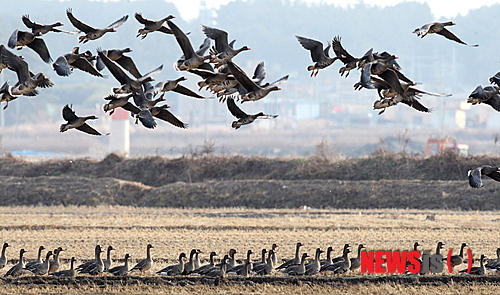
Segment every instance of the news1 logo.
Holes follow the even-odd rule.
[[[421,255],[420,251],[412,250],[414,251],[362,251],[360,258],[360,273],[403,273],[426,274],[431,272],[434,273],[442,273],[444,269],[443,261],[443,256],[439,254],[430,255],[429,251],[423,251]],[[451,260],[452,249],[449,249],[446,261],[449,274],[453,272],[453,267]],[[469,248],[467,251],[468,261],[467,273],[469,273],[472,266],[472,254]]]

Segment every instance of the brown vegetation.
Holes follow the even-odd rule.
[[[348,293],[355,294],[390,293],[419,294],[443,293],[452,294],[475,293],[495,293],[500,278],[494,274],[473,278],[457,275],[457,271],[466,267],[457,267],[454,274],[447,273],[421,276],[362,274],[356,271],[340,277],[318,275],[292,278],[278,272],[270,276],[243,278],[232,276],[222,280],[189,276],[171,278],[157,275],[153,272],[176,262],[178,254],[197,247],[203,251],[202,260],[205,264],[210,251],[225,253],[232,247],[240,252],[235,256],[241,262],[247,249],[252,249],[256,252],[263,248],[269,248],[272,243],[277,243],[279,260],[294,256],[294,244],[300,240],[304,245],[302,251],[312,253],[316,247],[334,246],[335,256],[339,255],[344,243],[350,243],[355,248],[358,243],[362,243],[370,250],[408,250],[416,240],[422,243],[424,249],[433,251],[438,240],[446,243],[445,250],[452,249],[456,252],[463,241],[467,242],[476,257],[484,253],[494,258],[500,232],[498,225],[499,212],[468,212],[404,210],[289,210],[266,209],[254,210],[233,208],[209,209],[178,209],[101,206],[94,207],[58,206],[53,207],[0,207],[0,217],[3,221],[0,231],[1,241],[8,241],[11,246],[6,250],[10,266],[17,261],[17,251],[21,248],[27,249],[26,258],[31,260],[36,258],[36,249],[42,244],[49,250],[61,246],[66,250],[62,252],[62,269],[68,268],[70,257],[75,256],[81,262],[92,258],[95,244],[113,245],[116,250],[111,253],[116,265],[120,264],[125,253],[131,254],[134,263],[145,257],[146,244],[150,243],[154,245],[152,256],[155,262],[154,268],[143,276],[135,272],[129,277],[116,278],[112,276],[95,277],[82,275],[72,280],[43,277],[1,278],[2,292],[15,293],[135,293],[147,294],[168,293],[197,294],[201,293],[214,294],[222,293],[291,294],[319,293],[324,294]]]
[[[162,157],[124,158],[112,153],[101,161],[84,159],[66,160],[54,160],[35,162],[6,155],[0,158],[0,188],[3,193],[0,198],[0,205],[96,205],[101,204],[156,207],[238,207],[261,208],[295,208],[305,205],[316,208],[404,208],[427,209],[493,210],[500,209],[497,199],[500,183],[485,180],[485,188],[477,190],[468,187],[467,170],[485,164],[495,165],[500,159],[482,156],[472,157],[461,157],[451,153],[425,158],[379,150],[369,157],[333,161],[325,156],[295,159],[278,159],[255,157],[213,155],[209,153],[194,154],[174,159]]]

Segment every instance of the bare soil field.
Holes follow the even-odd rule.
[[[446,243],[445,251],[451,248],[456,252],[461,243],[467,242],[476,257],[483,253],[494,259],[498,244],[500,212],[494,211],[470,211],[391,209],[354,210],[312,209],[307,210],[287,209],[250,209],[238,208],[192,209],[156,208],[114,206],[23,206],[19,207],[0,207],[0,238],[11,245],[7,250],[9,263],[7,268],[16,263],[19,249],[25,247],[27,260],[35,260],[38,247],[43,244],[48,250],[63,246],[61,269],[69,269],[69,258],[74,256],[81,262],[92,258],[95,244],[112,245],[117,249],[111,253],[116,266],[127,252],[131,255],[134,263],[145,257],[146,244],[153,243],[152,255],[155,262],[153,269],[144,275],[135,272],[125,278],[107,275],[96,277],[81,275],[72,280],[43,276],[39,277],[1,278],[2,292],[32,294],[48,293],[89,294],[121,294],[126,293],[149,294],[167,293],[172,294],[312,294],[434,294],[496,294],[499,290],[500,276],[492,274],[476,277],[459,275],[458,270],[466,267],[456,267],[453,274],[437,274],[422,276],[413,276],[386,274],[362,274],[357,271],[338,277],[319,275],[300,277],[290,277],[277,272],[269,276],[252,276],[245,278],[235,276],[219,279],[190,276],[170,277],[159,276],[153,272],[176,262],[179,253],[195,248],[203,251],[202,260],[205,264],[210,250],[222,254],[233,248],[238,250],[237,258],[241,263],[248,248],[259,254],[261,248],[270,248],[272,243],[278,243],[278,259],[292,258],[294,254],[294,244],[300,241],[305,245],[301,250],[312,254],[317,247],[325,249],[329,246],[335,247],[335,256],[339,255],[344,243],[350,243],[355,248],[361,242],[370,250],[408,250],[416,240],[433,253],[438,241]]]

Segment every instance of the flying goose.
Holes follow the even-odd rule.
[[[101,50],[110,60],[115,62],[130,73],[137,79],[141,78],[143,75],[140,73],[131,57],[125,55],[125,53],[133,52],[129,47],[122,49],[115,49]],[[101,72],[106,66],[98,54],[96,58],[96,68]]]
[[[147,34],[156,31],[158,31],[169,34],[173,34],[171,30],[163,25],[165,21],[176,17],[172,16],[174,15],[170,15],[157,21],[155,21],[148,19],[144,18],[141,13],[135,13],[135,17],[138,22],[144,25],[144,28],[139,29],[136,37],[142,36],[141,37],[141,39],[147,38]]]
[[[59,76],[69,76],[74,68],[84,71],[92,75],[99,77],[103,77],[103,76],[86,57],[93,55],[90,51],[79,53],[79,47],[74,47],[70,52],[59,57],[56,60],[53,64],[53,68]]]
[[[227,106],[232,115],[238,119],[238,120],[232,122],[231,127],[235,129],[239,129],[241,126],[246,125],[253,123],[256,119],[272,119],[278,117],[278,115],[267,115],[262,112],[252,115],[250,115],[246,113],[237,106],[233,98],[227,98]]]
[[[482,103],[487,104],[494,108],[495,110],[500,112],[500,87],[496,86],[487,86],[483,88],[481,84],[475,88],[475,89],[469,96],[466,103],[470,103],[473,105]]]
[[[256,83],[246,75],[246,74],[242,69],[232,62],[228,60],[227,64],[229,69],[231,73],[243,88],[244,91],[240,91],[239,98],[242,102],[249,101],[254,101],[259,100],[263,98],[268,95],[272,91],[282,90],[277,86],[287,81],[289,75],[287,75],[272,83],[271,84],[267,83],[261,86]]]
[[[421,27],[414,30],[413,33],[422,38],[426,36],[427,34],[434,33],[441,35],[448,39],[468,46],[477,47],[478,45],[477,44],[473,45],[468,44],[459,38],[454,34],[444,27],[448,26],[452,26],[457,24],[451,21],[447,21],[449,22],[435,22],[426,24]]]
[[[341,43],[341,37],[339,36],[335,36],[332,42],[332,46],[333,50],[336,55],[336,57],[344,63],[344,67],[339,68],[339,73],[342,77],[345,74],[346,79],[347,78],[351,70],[356,68],[358,63],[359,59],[354,57],[346,51],[343,47]]]
[[[174,68],[178,71],[182,71],[197,68],[199,67],[207,69],[212,69],[212,67],[204,62],[212,57],[209,55],[200,55],[196,52],[194,50],[189,39],[185,33],[176,25],[172,21],[166,20],[168,25],[172,31],[184,55],[184,59],[180,59],[174,64]]]
[[[102,29],[96,28],[84,23],[76,18],[72,13],[72,8],[67,8],[66,13],[68,18],[75,28],[86,34],[83,36],[79,36],[79,43],[85,43],[91,40],[95,40],[102,37],[105,33],[110,32],[116,32],[115,28],[120,26],[127,21],[129,15],[126,15]]]
[[[57,22],[53,24],[46,25],[34,22],[30,20],[29,15],[22,15],[22,20],[26,27],[30,28],[32,33],[35,34],[43,35],[49,32],[62,32],[72,34],[76,34],[80,33],[76,31],[67,31],[56,28],[64,25],[60,22]]]
[[[116,94],[124,94],[132,92],[137,89],[141,88],[144,83],[155,80],[152,77],[162,71],[163,65],[162,65],[150,72],[139,78],[135,79],[130,78],[117,64],[109,59],[102,51],[98,50],[98,55],[111,73],[118,81],[122,85],[118,88],[113,88],[113,92]]]
[[[13,49],[16,48],[20,49],[25,46],[29,47],[37,53],[41,58],[44,62],[49,63],[52,61],[49,51],[43,39],[37,37],[41,36],[41,32],[35,33],[27,32],[16,29],[11,35],[8,41],[7,46]]]
[[[75,112],[69,105],[65,105],[62,112],[63,119],[67,121],[67,123],[61,124],[60,128],[60,132],[64,132],[70,129],[74,128],[83,132],[93,135],[103,135],[97,131],[86,123],[87,120],[92,120],[99,119],[94,115],[83,117],[77,116]]]
[[[169,91],[173,91],[177,93],[192,97],[201,99],[205,98],[205,97],[198,94],[186,87],[180,84],[181,80],[182,81],[188,80],[184,77],[180,77],[180,78],[173,80],[169,80],[161,82],[158,82],[155,86],[151,88],[146,90],[146,94],[151,93],[152,95],[156,95],[157,93],[162,92],[164,93]]]
[[[483,175],[487,176],[496,181],[500,181],[500,167],[493,167],[489,165],[484,165],[475,169],[469,170],[468,173],[469,185],[473,188],[479,188],[483,187],[483,183],[481,178]]]
[[[4,45],[0,45],[0,62],[8,66],[8,68],[16,72],[18,79],[17,83],[13,86],[9,88],[9,93],[14,96],[29,95],[35,95],[38,93],[34,90],[38,87],[45,88],[52,87],[54,84],[42,73],[34,74],[29,71],[28,63],[24,61],[21,57],[14,54],[6,49]]]
[[[330,42],[328,42],[328,46],[323,49],[323,44],[319,41],[299,36],[295,36],[300,44],[306,49],[310,51],[312,61],[316,63],[307,67],[307,71],[311,71],[311,77],[316,76],[319,72],[319,70],[327,67],[334,63],[340,57],[336,56],[332,58],[328,55],[331,48]]]
[[[238,54],[243,51],[250,50],[250,47],[244,46],[238,49],[233,48],[231,44],[228,44],[228,34],[226,31],[219,29],[202,25],[202,30],[206,36],[214,40],[215,40],[215,55],[211,57],[210,62],[216,63],[229,61]]]

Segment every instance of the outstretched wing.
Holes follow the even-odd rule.
[[[483,184],[481,178],[481,167],[480,167],[473,170],[468,170],[469,185],[474,188],[478,188],[483,187]]]
[[[67,16],[70,21],[74,27],[83,32],[88,33],[95,31],[96,31],[96,29],[82,22],[75,17],[74,16],[72,13],[72,9],[70,8],[69,7],[66,11]]]
[[[63,107],[62,113],[63,119],[69,122],[70,121],[72,121],[78,119],[78,115],[77,117],[75,113],[68,104]]]
[[[232,115],[237,118],[240,119],[248,117],[248,115],[237,106],[233,98],[232,97],[228,97],[230,98],[227,98],[227,106]]]
[[[304,48],[310,51],[311,57],[314,62],[316,62],[321,61],[325,59],[325,53],[323,50],[323,44],[319,41],[303,37],[297,36],[296,37],[298,41],[303,47]],[[330,46],[328,46],[329,50]]]

